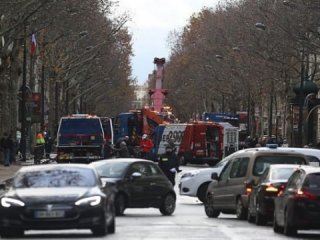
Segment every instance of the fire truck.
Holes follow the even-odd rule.
[[[212,166],[222,159],[223,153],[223,126],[212,122],[204,122],[196,121],[198,122],[175,124],[161,124],[157,127],[155,129],[152,135],[152,138],[155,146],[152,150],[152,154],[155,156],[159,156],[165,152],[165,148],[168,144],[168,140],[173,141],[176,147],[176,151],[181,165],[185,165],[188,163],[206,163]]]
[[[74,114],[70,116],[62,117],[60,120],[59,126],[57,134],[57,163],[74,162],[78,162],[87,163],[101,159],[103,159],[104,155],[104,147],[105,141],[104,136],[104,132],[100,117],[95,116],[86,114]]]

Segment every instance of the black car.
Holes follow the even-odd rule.
[[[101,236],[106,234],[115,232],[115,223],[114,190],[107,186],[103,187],[98,175],[94,168],[81,164],[51,164],[47,165],[42,165],[22,167],[14,177],[12,185],[0,198],[0,233],[2,237],[18,237],[23,235],[25,230],[33,229],[37,230],[60,229],[91,229],[94,235]]]
[[[90,163],[94,167],[95,167],[102,180],[116,185],[117,193],[115,202],[116,208],[116,214],[120,216],[123,215],[126,208],[146,208],[151,207],[158,208],[163,215],[170,215],[174,212],[176,204],[176,195],[174,191],[173,186],[158,166],[153,161],[131,158],[120,158],[116,159],[112,159],[102,160]]]
[[[278,233],[283,232],[287,235],[293,235],[297,234],[297,230],[320,229],[320,167],[303,166],[298,169],[291,175],[285,188],[278,196],[275,200],[275,204],[273,226],[274,232]]]
[[[256,225],[263,225],[272,220],[274,212],[274,200],[280,191],[284,189],[284,187],[292,173],[299,167],[299,165],[283,164],[277,164],[275,165],[270,165],[264,172],[264,173],[258,181],[256,185],[253,186],[252,191],[249,196],[248,205],[248,221],[251,222],[255,221]]]

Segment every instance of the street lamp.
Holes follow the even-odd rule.
[[[27,68],[26,70],[27,65],[26,60],[27,62],[27,48],[26,43],[27,45],[26,37],[27,39],[26,28],[26,21],[24,24],[23,51],[23,75],[22,79],[21,102],[21,136],[20,145],[22,157],[22,161],[26,161],[26,135],[27,131],[26,126],[27,128],[26,115],[26,92],[27,88],[26,77],[27,72],[26,74]]]

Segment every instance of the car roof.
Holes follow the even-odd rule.
[[[306,165],[302,166],[302,164],[299,169],[303,169],[307,174],[312,173],[320,173],[320,168],[318,167],[317,167]]]
[[[269,166],[269,167],[274,169],[279,168],[301,168],[299,167],[303,165],[293,164],[272,164],[270,165]]]
[[[153,163],[153,161],[143,159],[135,158],[113,158],[109,159],[105,159],[96,161],[89,164],[93,164],[93,165],[97,163],[110,162],[126,162],[130,163],[137,162],[149,162]]]
[[[238,154],[243,153],[262,154],[271,154],[275,153],[279,154],[289,154],[301,156],[305,157],[305,154],[298,152],[288,148],[289,149],[281,149],[277,147],[259,147],[255,148],[248,148],[240,150],[237,151],[228,156],[227,155],[227,159],[229,157],[235,156]]]

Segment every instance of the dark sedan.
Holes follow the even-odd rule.
[[[74,164],[51,164],[49,165],[43,165],[23,167],[18,171],[14,177],[12,185],[0,198],[0,233],[2,237],[18,237],[23,235],[25,230],[34,229],[38,230],[59,229],[69,229],[73,228],[82,229],[91,229],[94,235],[103,236],[108,232],[115,233],[115,219],[114,192],[111,188],[103,187],[98,175],[94,168],[86,165]]]
[[[278,194],[284,187],[292,173],[299,167],[299,165],[283,164],[277,164],[275,165],[271,165],[266,169],[256,185],[253,186],[252,191],[249,196],[248,211],[248,221],[251,222],[255,221],[256,225],[264,225],[269,221],[273,219],[274,205],[274,199]]]
[[[158,165],[151,161],[131,158],[120,158],[116,159],[108,159],[94,162],[89,165],[95,167],[102,180],[115,184],[117,190],[116,201],[116,215],[123,215],[126,208],[146,208],[151,207],[158,208],[163,215],[170,215],[174,212],[176,204],[176,195],[172,185],[158,166]]]
[[[278,233],[283,232],[287,235],[297,235],[297,230],[320,229],[320,167],[303,166],[296,170],[289,179],[285,189],[281,192],[275,200],[274,218],[273,225],[274,232]]]

